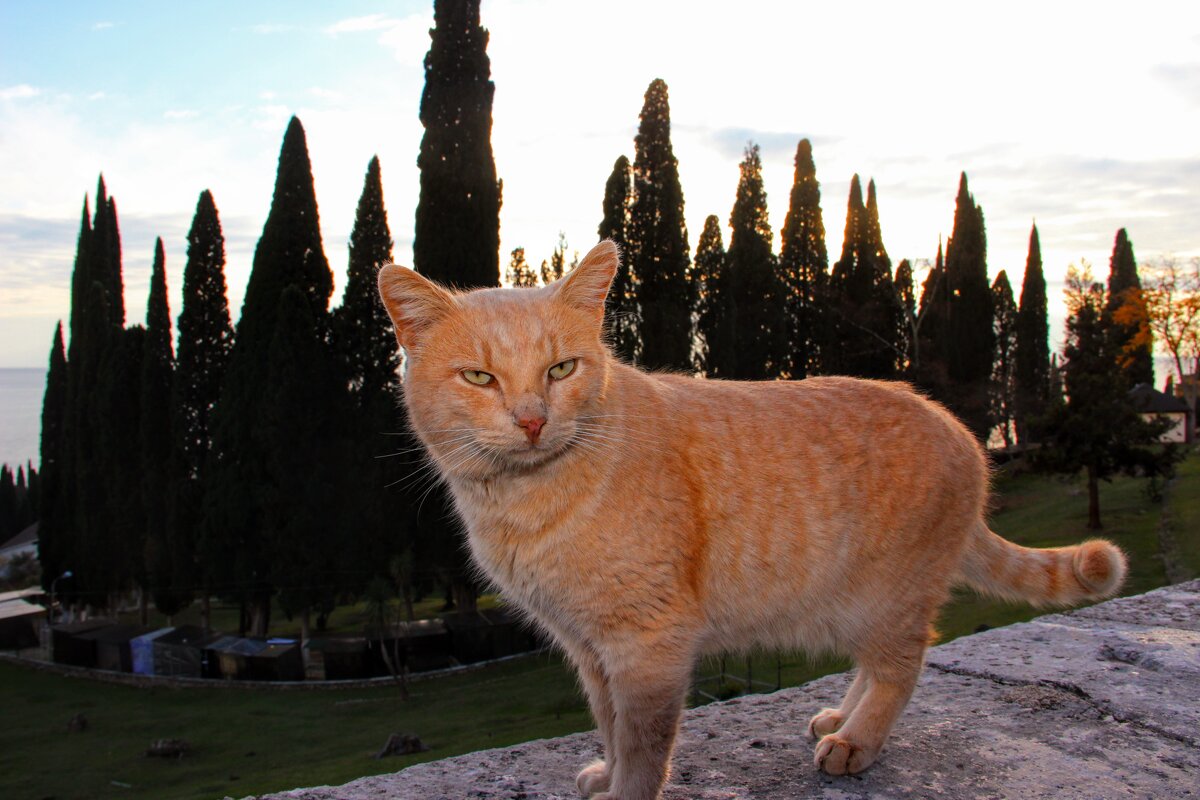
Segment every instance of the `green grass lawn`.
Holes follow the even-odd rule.
[[[395,688],[285,692],[230,689],[136,689],[48,675],[0,663],[0,703],[6,724],[0,730],[0,798],[218,798],[322,784],[336,784],[374,773],[391,772],[416,762],[592,728],[591,721],[569,671],[556,656],[536,655],[463,675],[414,683],[410,700],[402,702]],[[992,528],[1015,541],[1035,547],[1074,543],[1091,535],[1086,529],[1086,495],[1081,481],[1031,475],[999,477]],[[1120,544],[1130,556],[1131,571],[1126,593],[1143,592],[1166,582],[1156,532],[1162,509],[1145,494],[1145,481],[1122,478],[1101,486],[1102,534]],[[1194,454],[1182,466],[1170,492],[1170,505],[1182,559],[1200,574],[1200,456]],[[972,632],[981,624],[998,626],[1038,615],[1034,608],[985,601],[965,591],[945,608],[939,625],[944,640]],[[782,686],[792,686],[847,666],[843,662],[786,654],[754,656],[752,667],[755,679],[774,684],[779,669]],[[421,755],[375,761],[370,758],[392,732],[415,733],[434,749]],[[188,739],[195,751],[180,761],[167,762],[142,756],[152,739],[173,737]],[[362,608],[347,607],[334,614],[330,628],[361,631]],[[66,734],[67,721],[79,711],[91,722],[87,733]],[[728,673],[745,676],[745,658],[726,661]],[[715,674],[717,663],[708,659],[696,669],[699,676]],[[272,632],[289,632],[283,620]]]

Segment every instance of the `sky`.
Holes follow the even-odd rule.
[[[1009,2],[1001,4],[759,2],[688,4],[645,0],[569,3],[550,0],[483,0],[495,92],[493,146],[502,187],[501,266],[519,245],[534,265],[550,255],[560,231],[582,253],[596,241],[604,184],[618,155],[634,156],[633,142],[645,89],[657,77],[669,85],[672,127],[692,248],[709,213],[728,223],[744,147],[759,143],[777,252],[800,138],[812,140],[831,261],[840,250],[850,176],[876,180],[885,247],[893,259],[931,260],[952,223],[959,173],[964,170],[987,223],[989,274],[1005,270],[1018,293],[1032,222],[1037,221],[1050,291],[1052,338],[1062,341],[1061,281],[1069,264],[1088,260],[1103,279],[1117,228],[1127,227],[1139,260],[1200,254],[1200,3]],[[279,149],[288,118],[295,113],[306,127],[326,253],[335,275],[335,306],[345,283],[346,245],[368,160],[378,154],[397,263],[409,263],[418,190],[419,106],[433,2],[20,3],[0,2],[0,367],[45,366],[56,322],[69,314],[69,281],[82,204],[101,172],[120,212],[128,322],[143,320],[155,236],[165,241],[172,314],[178,315],[187,233],[200,191],[213,191],[225,233],[231,310],[239,312],[255,245],[269,209]]]

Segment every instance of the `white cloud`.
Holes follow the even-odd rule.
[[[101,100],[106,98],[107,96],[106,92],[102,91],[97,91],[88,95],[87,98],[90,101],[96,101]]]
[[[200,115],[199,111],[191,109],[174,109],[165,111],[163,115],[165,119],[178,121],[181,120],[194,119]]]
[[[344,99],[344,94],[341,92],[317,86],[308,88],[308,93],[312,96],[325,101],[334,102]]]
[[[21,84],[9,87],[0,90],[0,100],[9,100],[29,98],[34,97],[40,94],[40,90],[27,84]]]
[[[116,23],[109,21],[102,21],[92,24],[92,30],[97,31],[109,29],[115,27]]]
[[[392,27],[398,22],[382,12],[368,15],[343,19],[326,28],[325,32],[332,35],[384,29]]]

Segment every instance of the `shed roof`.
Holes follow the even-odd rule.
[[[1142,383],[1130,390],[1129,395],[1137,409],[1143,413],[1158,413],[1162,414],[1181,413],[1188,413],[1190,409],[1186,402],[1181,399],[1156,390],[1148,384]]]
[[[0,619],[5,619],[46,613],[46,609],[41,606],[33,604],[23,600],[12,600],[0,604]]]

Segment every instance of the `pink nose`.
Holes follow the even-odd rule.
[[[545,416],[521,416],[516,419],[516,424],[524,429],[527,437],[532,444],[536,444],[546,420]]]

